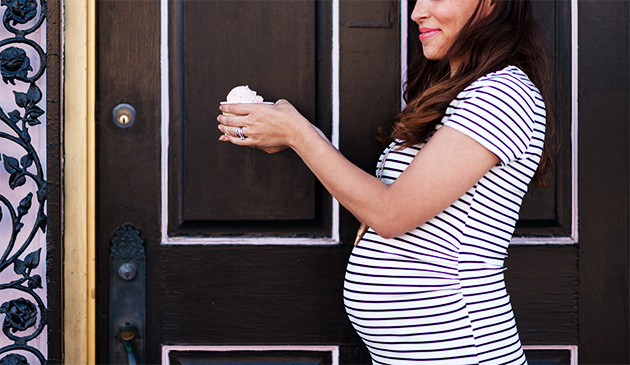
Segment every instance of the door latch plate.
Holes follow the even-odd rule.
[[[109,272],[110,288],[109,312],[110,316],[110,364],[128,364],[130,357],[129,351],[134,352],[130,355],[140,364],[145,364],[145,349],[144,342],[146,313],[146,264],[145,241],[140,235],[140,231],[136,229],[130,224],[125,224],[114,232],[110,241],[110,268]],[[122,338],[120,329],[127,329],[132,327],[136,332],[133,339]]]

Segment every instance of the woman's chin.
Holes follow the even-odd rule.
[[[439,54],[441,53],[431,51],[429,50],[430,51],[425,51],[423,52],[424,56],[426,59],[434,61],[442,59],[443,55]]]

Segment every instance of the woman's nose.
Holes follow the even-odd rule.
[[[425,4],[426,0],[417,0],[411,15],[411,19],[415,22],[417,23],[422,20],[427,18],[429,15],[429,13]]]

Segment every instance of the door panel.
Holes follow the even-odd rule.
[[[280,365],[284,364],[289,365],[318,365],[333,364],[332,352],[314,351],[259,351],[173,351],[169,353],[169,363],[174,365],[195,364],[218,365],[225,364],[254,365]]]
[[[286,236],[307,233],[318,236],[331,236],[331,197],[293,151],[285,151],[271,157],[260,150],[242,148],[218,141],[216,117],[219,102],[223,101],[232,87],[246,84],[270,101],[287,97],[308,119],[330,134],[330,52],[331,46],[330,4],[313,1],[178,1],[170,3],[169,47],[170,90],[169,189],[169,234],[176,236],[191,234],[199,236],[246,235]]]
[[[300,344],[343,343],[352,342],[355,335],[346,322],[346,316],[341,296],[345,266],[345,249],[340,247],[260,246],[253,247],[241,246],[224,247],[220,246],[169,246],[162,249],[160,258],[161,272],[161,294],[160,301],[163,313],[163,343],[224,344]]]
[[[548,56],[551,75],[547,81],[550,88],[551,105],[548,109],[552,111],[557,127],[555,133],[559,147],[556,157],[554,168],[546,180],[548,187],[541,189],[531,186],[523,201],[517,226],[515,236],[558,237],[568,237],[572,235],[572,200],[571,137],[571,5],[569,1],[546,0],[533,2],[536,16],[543,34],[543,41]]]
[[[578,248],[574,245],[556,245],[534,246],[521,245],[509,247],[509,256],[504,263],[506,267],[505,276],[506,285],[511,301],[522,343],[526,345],[539,345],[576,344],[578,339]]]

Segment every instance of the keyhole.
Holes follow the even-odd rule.
[[[126,281],[130,281],[136,278],[137,274],[137,270],[136,266],[130,263],[126,263],[122,265],[121,265],[118,271],[119,277],[124,280]]]
[[[112,112],[112,117],[115,124],[117,126],[120,128],[130,128],[134,124],[136,117],[136,112],[134,108],[129,104],[125,103],[121,103],[114,108]]]

